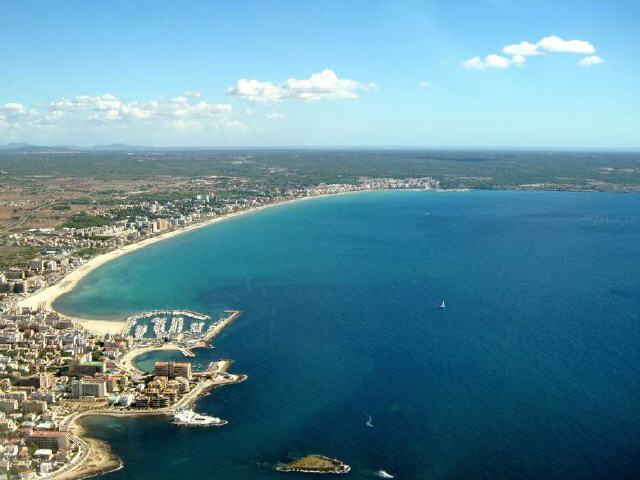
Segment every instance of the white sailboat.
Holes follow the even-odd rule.
[[[443,300],[439,308],[444,309],[445,309],[445,301]]]

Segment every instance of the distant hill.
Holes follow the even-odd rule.
[[[8,143],[10,144],[0,145],[0,151],[27,152],[57,152],[90,151],[138,151],[155,149],[152,147],[143,147],[117,143],[108,145],[83,146],[67,145],[53,145],[49,146],[43,145],[35,145],[27,143]]]
[[[78,148],[71,147],[58,145],[52,146],[32,145],[27,143],[10,143],[5,145],[0,145],[0,151],[21,152],[50,152],[73,151],[77,151]]]
[[[0,150],[16,150],[25,148],[32,147],[32,145],[25,143],[11,143],[4,145],[0,145]]]
[[[84,150],[111,151],[138,151],[151,150],[158,149],[155,147],[150,147],[131,145],[120,143],[112,143],[114,144],[102,145],[96,145],[92,147],[83,147]]]
[[[160,147],[132,145],[121,143],[117,143],[102,145],[87,146],[65,145],[53,145],[49,146],[43,145],[35,145],[27,143],[8,143],[10,144],[0,145],[0,152],[20,152],[29,153],[52,152],[133,152],[168,150],[199,150],[203,148],[189,147]]]

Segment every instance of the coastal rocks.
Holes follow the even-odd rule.
[[[316,454],[312,454],[295,460],[285,464],[278,465],[274,470],[281,472],[317,473],[324,473],[343,474],[347,473],[351,470],[350,466],[336,459]]]

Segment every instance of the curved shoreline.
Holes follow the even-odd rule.
[[[90,436],[80,422],[83,417],[114,417],[118,418],[135,417],[165,417],[173,415],[176,411],[194,404],[205,393],[209,390],[220,386],[244,382],[248,377],[243,374],[232,374],[230,378],[222,380],[208,379],[202,381],[175,404],[171,406],[157,409],[123,410],[117,410],[101,406],[97,408],[75,412],[66,418],[64,430],[69,432],[71,441],[78,446],[79,450],[72,462],[62,469],[42,478],[48,480],[74,480],[99,476],[124,468],[123,460],[115,453],[108,442]],[[219,370],[226,372],[231,364],[231,360],[219,360],[218,365]]]
[[[128,350],[117,362],[120,368],[132,372],[142,374],[146,373],[136,366],[136,362],[135,359],[140,356],[147,353],[163,351],[179,351],[185,356],[193,356],[193,354],[185,348],[172,343],[168,343],[160,345],[151,345],[144,347]]]
[[[358,193],[377,190],[356,190],[344,192],[310,196],[285,200],[243,210],[208,219],[198,223],[150,237],[99,255],[90,259],[84,264],[72,271],[58,282],[18,301],[17,306],[35,308],[42,305],[49,310],[56,311],[52,304],[58,297],[73,290],[83,278],[93,271],[111,261],[145,247],[164,240],[230,219],[269,208],[289,204],[296,202],[333,196]],[[75,317],[58,312],[68,318],[81,324],[90,332],[101,335],[118,333],[125,325],[125,320],[106,320]]]

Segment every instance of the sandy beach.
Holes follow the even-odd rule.
[[[135,358],[145,353],[156,351],[180,351],[185,356],[193,356],[193,353],[185,348],[173,343],[168,343],[160,345],[151,345],[146,347],[136,348],[127,351],[118,361],[119,367],[132,373],[140,374],[144,374],[144,372],[136,367],[134,362]]]
[[[68,424],[68,430],[80,450],[75,459],[66,467],[44,478],[48,480],[74,480],[101,475],[122,468],[123,464],[121,459],[114,453],[107,442],[86,436],[86,432],[80,422],[83,417],[96,416],[123,417],[171,416],[175,411],[189,407],[197,401],[200,396],[210,389],[224,385],[241,382],[247,379],[246,375],[232,375],[221,380],[215,379],[208,379],[200,381],[196,387],[186,394],[175,404],[169,407],[156,409],[119,411],[102,408],[90,409],[73,414],[70,418]],[[232,363],[228,360],[222,360],[217,363],[217,371],[225,374]],[[143,353],[137,350],[136,355]]]
[[[110,261],[155,243],[220,222],[269,208],[300,201],[329,196],[355,193],[359,191],[303,197],[251,208],[213,218],[136,242],[94,257],[68,274],[57,283],[20,300],[17,305],[34,308],[41,305],[53,311],[53,302],[60,296],[74,289],[77,284],[89,273]],[[120,332],[125,324],[125,320],[106,320],[72,317],[66,316],[81,324],[90,332],[100,335],[109,333],[114,334]]]
[[[86,436],[85,430],[78,421],[83,415],[79,415],[70,422],[69,429],[70,433],[77,439],[76,442],[80,445],[81,451],[77,460],[61,471],[56,472],[47,478],[49,480],[76,480],[104,474],[122,468],[122,461],[117,455],[112,452],[111,448],[107,442]]]

